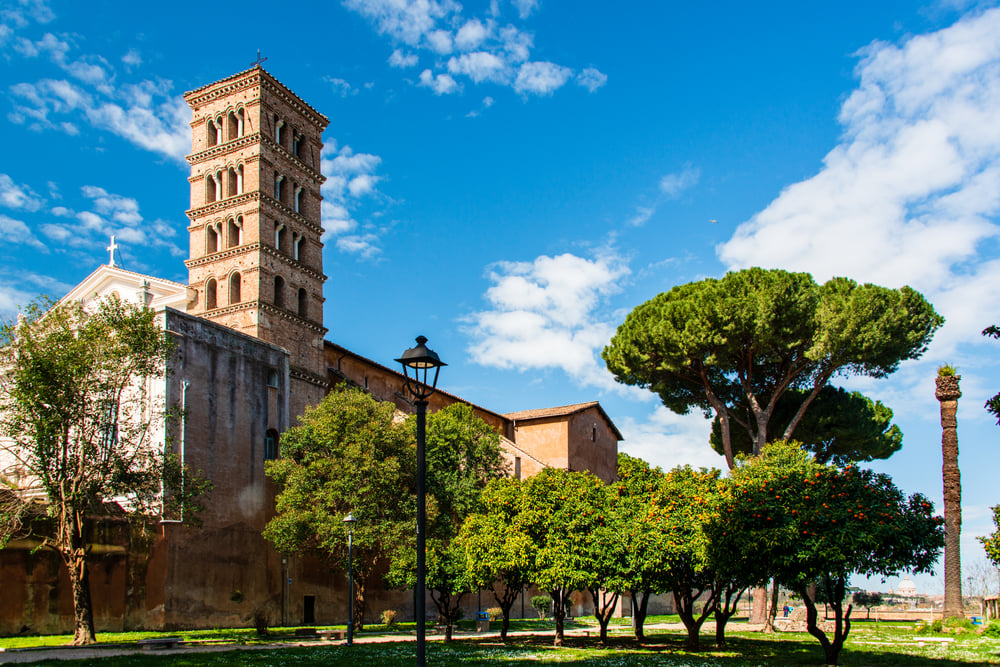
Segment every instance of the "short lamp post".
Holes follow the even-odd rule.
[[[352,646],[353,642],[353,632],[354,628],[353,615],[354,581],[353,583],[353,527],[356,522],[356,518],[350,512],[343,520],[348,532],[348,582],[349,586],[348,609],[348,617],[346,641],[346,646]]]
[[[416,410],[417,422],[417,572],[415,603],[415,612],[417,631],[417,645],[416,666],[425,667],[425,582],[426,574],[425,555],[426,521],[425,482],[426,473],[425,464],[426,415],[427,399],[434,393],[440,368],[446,364],[442,362],[436,353],[426,347],[427,338],[419,335],[416,339],[417,346],[406,350],[397,361],[402,364],[406,378],[406,388],[413,397]],[[433,375],[428,382],[428,375],[432,369]]]

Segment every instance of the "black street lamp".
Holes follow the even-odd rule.
[[[416,339],[417,346],[406,350],[397,361],[402,364],[406,378],[406,388],[413,397],[417,418],[417,574],[415,602],[415,613],[417,629],[417,667],[425,667],[425,578],[426,574],[425,557],[426,522],[425,481],[425,437],[427,400],[435,389],[440,367],[445,366],[436,353],[426,347],[427,338],[419,335]],[[428,372],[433,369],[433,376],[428,383]]]
[[[349,585],[348,616],[346,645],[350,647],[353,643],[353,632],[354,628],[353,617],[353,599],[354,595],[353,574],[353,527],[356,522],[356,518],[350,512],[343,520],[348,532],[348,581]]]

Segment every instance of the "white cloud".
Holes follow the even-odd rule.
[[[503,83],[510,79],[510,72],[505,62],[497,56],[488,52],[478,51],[450,58],[447,65],[449,73],[468,76],[473,82],[478,84],[483,81],[491,81],[499,83]]]
[[[25,185],[15,183],[8,175],[0,173],[0,205],[13,209],[29,211],[37,211],[45,201],[40,197],[29,187]]]
[[[576,78],[577,84],[585,88],[592,93],[606,84],[608,76],[595,68],[585,68]]]
[[[591,260],[566,253],[557,257],[541,256],[530,262],[502,262],[492,267],[488,278],[493,284],[484,295],[492,308],[468,316],[468,330],[473,342],[468,349],[475,360],[484,365],[518,369],[559,368],[582,383],[609,389],[618,388],[596,354],[606,344],[615,328],[604,314],[604,306],[609,296],[619,291],[619,283],[629,272],[623,259],[609,254]]]
[[[618,425],[624,437],[621,450],[632,456],[640,458],[667,471],[679,465],[726,469],[725,460],[708,445],[712,422],[699,413],[679,415],[659,404],[643,422],[629,416],[619,421]]]
[[[22,221],[0,214],[0,238],[5,243],[19,244],[32,246],[44,251],[48,250],[32,233],[29,227]]]
[[[454,42],[456,48],[462,51],[469,51],[478,48],[485,41],[489,34],[487,26],[477,19],[470,19],[460,28],[456,34]]]
[[[122,56],[121,61],[130,69],[138,68],[143,63],[140,53],[134,48],[128,50],[125,55]]]
[[[448,74],[440,74],[434,75],[430,69],[426,69],[420,73],[419,81],[421,85],[432,89],[436,95],[443,95],[458,92],[461,88],[454,78]]]
[[[700,170],[691,166],[687,166],[680,172],[669,174],[661,178],[659,185],[660,191],[667,197],[671,199],[675,199],[681,196],[684,192],[697,185],[700,179]]]
[[[511,0],[511,4],[517,9],[521,18],[527,18],[538,6],[540,0]]]
[[[564,85],[572,73],[571,69],[549,62],[526,62],[521,65],[514,83],[514,87],[517,92],[524,94],[548,95]]]
[[[83,186],[81,190],[84,196],[93,201],[95,211],[103,216],[109,216],[114,220],[133,227],[144,219],[139,213],[139,205],[135,199],[109,193],[102,188],[94,186]]]
[[[511,86],[520,94],[548,95],[564,85],[573,74],[572,68],[549,62],[528,62],[534,40],[533,35],[512,24],[498,26],[496,20],[500,13],[499,2],[492,1],[483,18],[463,16],[463,6],[451,0],[343,0],[344,6],[369,20],[378,32],[388,36],[395,48],[387,60],[392,67],[414,67],[418,61],[417,54],[399,47],[400,43],[411,50],[426,50],[438,57],[460,52],[445,63],[439,62],[421,72],[416,85],[428,88],[439,96],[462,91],[462,81],[456,77],[467,77],[475,83],[490,82],[498,85]],[[577,83],[592,92],[604,85],[608,77],[590,66],[577,77]],[[513,4],[522,20],[530,15],[538,6],[537,0],[517,0]]]
[[[339,78],[326,76],[322,79],[330,84],[333,89],[340,97],[345,98],[350,95],[355,95],[358,91],[346,80]]]
[[[408,68],[417,65],[418,61],[418,55],[411,53],[406,53],[399,49],[395,49],[390,56],[388,62],[392,67],[401,68]]]
[[[362,198],[378,200],[379,196],[376,186],[383,179],[375,173],[381,164],[381,157],[372,154],[355,153],[349,145],[338,149],[335,141],[330,141],[324,146],[321,158],[321,171],[327,179],[321,190],[323,195],[322,212],[324,228],[323,241],[328,242],[335,237],[338,250],[365,258],[372,258],[380,253],[378,234],[368,230],[363,233],[355,233],[360,225],[351,211],[360,207]]]
[[[656,211],[655,207],[646,207],[638,206],[635,215],[627,221],[630,226],[638,227],[644,225],[652,216]]]

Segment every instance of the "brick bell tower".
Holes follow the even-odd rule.
[[[320,172],[321,136],[329,121],[258,65],[248,70],[184,94],[184,98],[192,110],[192,153],[186,157],[191,167],[191,208],[187,212],[190,222],[189,286],[198,292],[196,299],[187,312],[288,349],[290,353],[290,409],[292,415],[302,414],[305,405],[317,404],[326,392],[324,351],[323,296],[321,186],[325,179]]]

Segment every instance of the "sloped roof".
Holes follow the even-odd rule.
[[[608,424],[616,436],[618,440],[625,440],[614,423],[603,409],[598,401],[590,401],[590,402],[554,407],[529,410],[503,414],[505,418],[516,421],[528,421],[549,418],[570,416],[584,411],[591,408],[596,408],[602,417]]]

